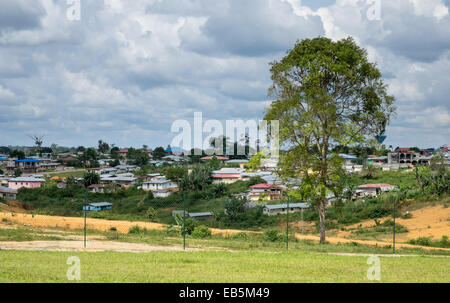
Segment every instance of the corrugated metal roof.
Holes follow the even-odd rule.
[[[257,185],[250,186],[250,188],[257,189],[281,189],[281,187],[275,185],[269,184],[255,184]]]
[[[242,176],[239,174],[215,174],[217,175],[213,175],[212,178],[221,179],[232,179],[239,178]]]
[[[18,191],[14,189],[9,188],[1,186],[0,187],[0,193],[16,194],[18,193]]]
[[[213,213],[211,212],[200,212],[198,213],[189,213],[188,215],[191,217],[198,217],[209,216],[213,216]]]
[[[97,202],[99,203],[94,203],[88,204],[89,206],[96,207],[112,206],[112,204],[108,202]]]
[[[288,207],[287,203],[285,204],[268,204],[264,206],[266,208],[270,210],[281,209],[286,208]],[[301,208],[305,209],[309,207],[308,206],[306,203],[290,203],[289,206],[289,208]]]
[[[23,159],[21,160],[15,160],[15,162],[16,162],[25,163],[23,162],[30,163],[36,163],[40,162],[40,160],[30,159]]]
[[[45,180],[44,179],[28,177],[17,177],[19,178],[14,178],[9,180],[9,181],[16,182],[45,182]]]

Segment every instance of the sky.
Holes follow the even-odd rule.
[[[387,128],[385,145],[399,146],[438,147],[450,142],[450,0],[308,0],[68,0],[0,0],[0,145],[34,145],[28,135],[44,135],[44,145],[77,146],[96,146],[99,139],[120,147],[167,146],[177,134],[170,131],[172,122],[182,119],[192,121],[195,112],[202,112],[203,119],[234,120],[262,119],[264,110],[270,103],[267,91],[271,84],[269,62],[281,59],[297,40],[322,36],[337,40],[352,36],[360,46],[367,50],[370,61],[376,62],[389,88],[389,93],[395,96],[398,109],[397,116]]]

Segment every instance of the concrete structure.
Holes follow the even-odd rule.
[[[387,184],[367,184],[359,186],[358,185],[355,196],[352,198],[361,197],[375,197],[379,195],[380,193],[395,190],[397,187]]]
[[[178,189],[178,185],[177,183],[170,180],[164,179],[156,179],[151,181],[145,182],[142,185],[142,189],[145,191],[149,191],[168,190],[176,190]]]
[[[88,186],[88,191],[92,193],[104,193],[105,191],[106,185],[104,184],[95,184]]]
[[[134,177],[122,177],[116,176],[118,177],[102,177],[101,180],[102,183],[110,184],[113,183],[122,187],[127,187],[132,186],[136,184],[138,179]]]
[[[28,177],[21,177],[17,178],[9,179],[8,183],[8,187],[12,189],[29,188],[40,188],[41,186],[45,181],[44,179]]]
[[[0,186],[0,196],[1,198],[15,200],[18,192],[16,189],[7,188],[7,187]]]
[[[262,200],[267,201],[274,201],[281,200],[283,196],[283,191],[281,187],[279,186],[274,185],[270,184],[258,184],[250,187],[250,191],[248,194],[248,200],[253,201],[258,201]]]
[[[40,160],[32,159],[24,159],[20,160],[9,160],[7,164],[7,170],[12,173],[14,170],[18,169],[22,170],[23,173],[36,173],[39,171],[40,167]]]
[[[243,169],[239,168],[221,168],[223,169],[217,170],[212,172],[212,176],[213,184],[221,183],[225,183],[228,184],[233,183],[241,179],[241,175],[244,171]]]
[[[272,205],[268,204],[263,207],[263,212],[265,215],[274,216],[280,214],[285,214],[289,211],[289,213],[297,212],[303,210],[301,209],[306,209],[310,207],[305,203],[295,203],[289,204],[289,209],[288,211],[288,207],[287,203],[285,204],[280,204]]]

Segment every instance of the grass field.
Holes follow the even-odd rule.
[[[367,256],[346,256],[301,252],[278,253],[242,252],[237,253],[220,251],[134,253],[120,253],[108,252],[102,253],[6,251],[0,251],[0,282],[70,282],[65,275],[70,266],[66,264],[67,257],[76,256],[81,260],[81,282],[250,282],[374,282],[367,279],[367,271],[371,265],[367,264]],[[450,259],[442,257],[409,256],[396,258],[388,257],[381,257],[381,278],[379,282],[450,282]]]

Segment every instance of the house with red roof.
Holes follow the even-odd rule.
[[[248,199],[251,201],[275,201],[282,200],[283,194],[283,189],[279,186],[278,186],[271,184],[257,184],[250,187],[250,191],[248,194]]]
[[[230,184],[242,179],[242,174],[244,170],[240,168],[223,168],[219,170],[217,170],[212,172],[212,176],[213,184],[222,183]]]

